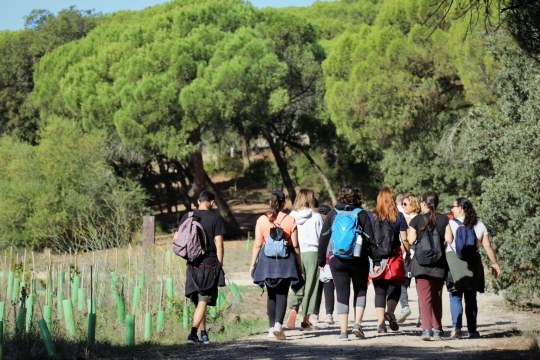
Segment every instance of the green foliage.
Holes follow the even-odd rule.
[[[539,204],[540,200],[540,155],[539,151],[540,127],[540,71],[536,63],[510,42],[507,35],[499,36],[498,41],[505,45],[500,54],[505,60],[503,69],[497,79],[497,88],[501,96],[496,108],[481,107],[473,112],[468,137],[469,151],[476,161],[490,161],[494,174],[483,181],[479,210],[483,221],[489,229],[492,242],[497,251],[498,260],[501,264],[501,276],[493,285],[498,289],[508,289],[504,296],[512,303],[537,295],[540,287],[540,245],[538,241],[540,226]]]
[[[0,216],[0,231],[2,235],[2,246],[28,246],[34,248],[52,247],[56,250],[99,248],[123,244],[132,240],[137,233],[144,205],[145,197],[140,187],[131,181],[121,182],[114,177],[103,156],[107,145],[102,132],[84,134],[75,123],[59,119],[51,119],[48,125],[39,132],[40,145],[32,146],[8,136],[0,137],[0,200],[4,206]]]
[[[0,95],[0,134],[13,134],[25,140],[34,141],[37,128],[38,110],[33,104],[32,92],[34,86],[33,75],[35,66],[43,55],[66,43],[82,38],[98,25],[101,14],[97,14],[91,11],[81,11],[71,7],[59,12],[56,16],[45,10],[34,10],[26,19],[26,30],[14,32],[4,31],[0,36]]]

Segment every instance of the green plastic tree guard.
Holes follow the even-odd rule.
[[[45,320],[43,319],[42,319],[38,321],[38,326],[40,330],[48,355],[52,357],[56,355],[56,352],[54,344],[48,327]]]
[[[165,316],[165,311],[161,310],[157,312],[157,323],[156,330],[158,333],[162,332],[164,328]]]
[[[111,293],[113,300],[117,300],[118,298],[119,293],[117,285],[118,285],[118,277],[117,277],[115,272],[112,272],[110,273],[111,279],[110,285],[111,289]]]
[[[44,306],[43,311],[43,317],[47,325],[48,329],[51,329],[52,323],[52,308],[49,304],[49,306]]]
[[[249,251],[251,247],[251,240],[248,236],[248,238],[246,242],[246,251]]]
[[[52,308],[53,300],[53,293],[51,292],[50,291],[47,295],[47,302]]]
[[[74,306],[77,304],[78,294],[78,290],[80,286],[81,281],[81,277],[79,276],[75,276],[73,279],[71,286],[71,296],[72,306]]]
[[[14,277],[14,272],[12,271],[10,271],[8,277],[8,281],[6,295],[6,301],[9,301],[9,296],[13,293]]]
[[[210,306],[208,307],[209,309],[210,317],[213,319],[215,319],[217,315],[216,307],[214,306]]]
[[[18,302],[20,282],[21,281],[17,278],[15,278],[13,282],[12,293],[12,302]]]
[[[126,345],[129,346],[133,346],[135,343],[135,316],[133,315],[126,315]]]
[[[16,323],[16,331],[15,338],[16,340],[20,340],[24,329],[26,313],[26,309],[24,307],[20,307],[19,310]]]
[[[34,313],[35,295],[32,294],[27,297],[25,301],[26,312],[25,327],[27,333],[31,330],[33,315]]]
[[[152,315],[151,313],[147,313],[145,314],[144,333],[144,340],[146,341],[150,341],[152,337]]]
[[[172,301],[174,297],[174,286],[173,279],[171,278],[167,278],[166,281],[166,289],[167,303],[167,307],[168,309],[172,308]]]
[[[5,319],[5,302],[0,302],[0,321],[4,321]]]
[[[67,333],[72,339],[76,336],[76,332],[75,321],[73,313],[73,307],[72,303],[70,299],[67,299],[62,301],[64,315],[64,319]]]
[[[229,288],[231,291],[231,292],[237,301],[242,302],[243,302],[243,300],[239,290],[237,286],[234,282],[233,282],[229,284]]]
[[[226,304],[226,298],[224,294],[221,290],[222,289],[218,289],[218,292],[219,306],[220,307]]]
[[[62,303],[64,295],[63,296],[63,291],[58,291],[57,296],[57,317],[58,319],[62,319],[63,317],[63,308]]]
[[[85,293],[85,289],[83,288],[78,288],[77,291],[78,291],[77,302],[78,303],[77,306],[78,311],[84,311],[86,295]]]
[[[96,310],[97,308],[96,299],[87,299],[87,305],[88,313],[92,313],[96,314]]]
[[[89,347],[93,347],[95,344],[95,335],[96,331],[97,315],[94,313],[89,313],[88,316],[88,332],[87,343]]]
[[[117,309],[119,324],[123,325],[125,321],[125,300],[123,295],[121,294],[118,296]]]
[[[183,308],[183,321],[182,325],[184,329],[187,329],[189,326],[189,307],[188,305],[184,305]]]
[[[142,292],[142,288],[138,287],[135,287],[134,290],[133,296],[132,309],[131,314],[134,315],[135,315],[139,307],[140,300],[140,296]]]

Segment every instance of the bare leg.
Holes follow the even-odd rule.
[[[379,326],[385,324],[384,313],[385,315],[385,308],[381,308],[377,307],[378,308],[375,308],[377,316]]]
[[[338,317],[340,325],[341,332],[343,333],[347,333],[348,331],[348,314],[339,314]]]
[[[355,307],[355,323],[357,324],[361,324],[363,317],[365,309],[364,307]]]
[[[194,313],[193,318],[193,327],[200,328],[200,330],[206,330],[206,311],[207,303],[202,301],[199,301]]]

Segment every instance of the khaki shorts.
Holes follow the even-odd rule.
[[[218,290],[217,281],[216,284],[212,290],[211,294],[207,295],[209,294],[204,295],[199,293],[192,296],[191,295],[191,300],[194,305],[197,306],[199,301],[204,302],[209,306],[216,306],[216,303],[218,295]]]

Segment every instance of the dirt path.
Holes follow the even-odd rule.
[[[182,358],[191,359],[354,359],[360,358],[389,359],[405,358],[428,359],[439,357],[454,359],[500,358],[507,359],[525,359],[540,358],[540,354],[527,351],[528,345],[524,337],[517,335],[521,332],[540,329],[540,314],[530,312],[509,310],[504,306],[502,295],[486,294],[479,294],[478,299],[479,310],[478,321],[478,330],[483,336],[479,339],[467,339],[466,327],[464,326],[464,339],[450,340],[451,320],[448,293],[444,289],[443,296],[443,326],[445,330],[445,338],[441,341],[426,342],[419,340],[420,329],[416,327],[418,308],[416,290],[414,286],[409,290],[409,298],[412,314],[405,323],[400,325],[400,331],[380,335],[376,333],[377,323],[374,306],[374,293],[372,285],[368,291],[368,303],[363,323],[366,339],[357,339],[351,334],[348,342],[338,341],[339,329],[338,324],[330,325],[319,323],[319,331],[304,332],[297,329],[285,331],[287,338],[286,342],[267,338],[267,332],[234,341],[230,343],[192,349]],[[257,309],[259,316],[265,316],[266,295],[250,297],[253,309]],[[247,272],[237,272],[228,274],[238,284],[249,285],[251,281]],[[324,314],[324,299],[321,308]],[[399,304],[396,313],[401,310]]]

